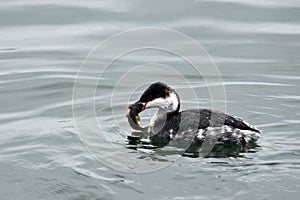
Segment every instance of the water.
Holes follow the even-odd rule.
[[[299,67],[300,35],[300,4],[296,1],[236,1],[135,1],[73,1],[63,2],[55,0],[39,1],[14,1],[1,1],[0,14],[0,64],[1,68],[0,77],[0,199],[147,199],[298,199],[300,182],[300,136],[299,132],[300,114],[299,105],[300,99],[299,88],[300,72]],[[75,78],[80,65],[89,52],[100,42],[112,35],[128,29],[147,26],[154,26],[174,29],[188,35],[203,45],[217,65],[222,75],[227,95],[226,108],[227,112],[242,117],[264,131],[255,152],[244,157],[232,158],[196,158],[182,157],[164,169],[144,174],[125,173],[111,169],[95,159],[86,150],[82,144],[76,131],[72,113],[72,91]],[[104,133],[120,148],[126,149],[126,137],[130,130],[123,115],[118,115],[126,131],[121,133],[113,123],[109,123],[112,119],[108,92],[113,88],[114,76],[96,91],[97,114],[108,122],[104,127]],[[161,52],[141,51],[125,56],[113,63],[115,71],[109,71],[107,75],[126,73],[127,67],[150,62],[186,67],[179,59]],[[206,86],[201,78],[186,70],[186,74],[199,96],[200,107],[210,107],[210,101]],[[181,95],[184,108],[192,107],[195,102]],[[118,105],[115,109],[120,113],[127,112]],[[167,77],[163,73],[156,76],[159,80]],[[140,156],[143,152],[137,152],[126,156]],[[179,80],[174,87],[179,89],[182,85]]]

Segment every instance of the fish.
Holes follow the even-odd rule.
[[[128,120],[129,125],[135,130],[141,130],[145,129],[140,125],[140,118],[139,113],[143,111],[144,107],[144,105],[143,104],[135,103],[128,106],[129,112],[126,116]]]

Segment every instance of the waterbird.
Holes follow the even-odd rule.
[[[261,131],[238,117],[230,115],[220,111],[209,109],[192,109],[180,111],[180,97],[176,91],[164,83],[160,82],[157,82],[150,85],[143,93],[138,101],[128,106],[129,110],[126,116],[127,116],[129,124],[134,130],[147,131],[152,133],[151,140],[164,144],[166,144],[173,140],[184,140],[194,144],[202,144],[205,140],[220,144],[229,143],[241,144],[243,147],[247,147],[247,144],[256,142],[260,137]],[[150,125],[146,127],[141,127],[139,113],[150,108],[156,108],[158,109],[152,117],[150,121]]]

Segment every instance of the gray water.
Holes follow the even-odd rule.
[[[300,98],[299,88],[300,84],[300,5],[299,1],[264,0],[226,1],[221,0],[203,1],[94,1],[22,0],[0,2],[0,182],[0,200],[31,199],[218,199],[298,199],[300,186],[300,112],[299,108]],[[226,91],[226,112],[239,116],[257,126],[263,133],[255,152],[242,157],[204,158],[181,157],[166,168],[149,173],[138,174],[121,172],[104,165],[89,154],[81,142],[74,123],[72,111],[72,91],[77,72],[84,59],[97,44],[112,35],[129,29],[150,26],[169,28],[182,32],[203,45],[220,70]],[[185,68],[185,64],[171,56],[160,52],[144,51],[129,55],[116,61],[113,69],[121,74],[126,72],[126,67],[149,62],[155,62]],[[106,92],[113,89],[113,83],[117,80],[112,76],[102,90],[97,91],[97,113],[109,122],[113,120]],[[124,115],[119,117],[128,133],[121,132],[111,123],[103,128],[104,134],[109,136],[120,148],[126,149],[126,136],[131,133]],[[210,99],[202,79],[185,70],[193,89],[202,96],[198,98],[201,107],[210,107]],[[194,102],[181,95],[183,108],[193,107]],[[126,111],[120,106],[115,109],[125,115]],[[157,74],[157,80],[166,78],[164,74]],[[137,152],[126,156],[135,156],[143,153]],[[178,88],[183,85],[179,82],[173,87]]]

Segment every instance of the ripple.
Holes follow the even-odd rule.
[[[250,0],[246,0],[242,1],[236,0],[230,0],[225,2],[231,2],[236,4],[240,4],[249,6],[253,6],[257,7],[262,8],[262,7],[266,9],[281,8],[281,9],[287,7],[293,8],[296,7],[300,7],[300,4],[297,2],[295,5],[293,1],[287,1],[284,3],[281,1],[276,0],[274,1],[268,1]],[[224,0],[212,0],[212,2],[224,2]]]
[[[56,0],[34,1],[15,0],[1,3],[0,13],[1,35],[0,62],[1,66],[0,77],[0,132],[0,192],[4,199],[123,199],[237,199],[294,199],[299,187],[300,152],[299,145],[299,83],[300,78],[299,63],[300,4],[296,1],[264,0],[240,0],[171,1],[134,1],[128,2],[116,0],[100,2],[96,0],[85,2],[78,0],[64,2]],[[125,117],[126,110],[121,107],[127,102],[129,97],[126,84],[120,87],[127,92],[120,93],[115,103],[111,107],[111,92],[117,79],[117,75],[126,73],[130,67],[154,61],[181,69],[195,91],[200,107],[209,107],[211,100],[207,87],[224,85],[226,89],[228,113],[236,114],[250,121],[264,131],[255,152],[244,153],[240,156],[206,158],[182,157],[175,162],[171,162],[173,157],[182,154],[182,150],[174,149],[153,149],[152,145],[137,146],[127,146],[126,136],[131,132]],[[114,63],[103,84],[97,90],[95,98],[95,108],[105,136],[115,145],[126,150],[125,156],[137,158],[140,163],[172,163],[169,167],[149,174],[126,174],[114,171],[93,158],[85,149],[76,130],[72,112],[72,90],[77,71],[86,55],[96,45],[113,34],[132,28],[151,26],[170,28],[183,32],[203,45],[216,63],[224,81],[206,85],[203,77],[198,76],[183,60],[165,52],[141,51],[126,55]],[[166,78],[175,83],[174,87],[180,91],[187,91],[188,87],[166,71],[164,74],[146,68],[141,77],[151,75],[159,79]],[[196,100],[186,98],[182,95],[182,106],[195,107]],[[82,77],[88,81],[95,78],[94,72],[89,72]],[[82,99],[80,106],[84,111],[86,99]],[[145,123],[150,118],[151,112],[144,116]],[[217,76],[211,75],[205,78],[215,80]],[[125,147],[138,149],[131,151]],[[86,83],[83,88],[92,86]],[[105,147],[106,151],[113,149]]]

